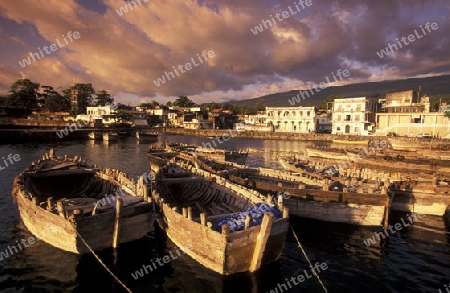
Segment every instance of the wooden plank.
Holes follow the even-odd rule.
[[[261,224],[261,227],[260,232],[257,238],[257,241],[255,249],[253,255],[249,270],[251,272],[253,272],[259,269],[261,265],[262,258],[264,253],[266,244],[269,237],[274,217],[275,216],[271,213],[266,213]]]
[[[117,248],[119,244],[120,240],[120,236],[121,220],[122,216],[123,200],[122,198],[118,198],[116,204],[116,214],[115,218],[114,227],[113,242],[112,244],[113,248]]]

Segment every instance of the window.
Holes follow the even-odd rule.
[[[339,131],[341,130],[341,127],[337,126],[339,127],[336,127],[336,130]]]
[[[341,121],[341,117],[342,119],[341,115],[338,115],[338,121]]]
[[[358,104],[356,109],[357,111],[361,111],[361,106],[362,105]]]
[[[344,121],[351,121],[351,115],[346,115],[346,120]]]
[[[360,115],[355,115],[355,121],[360,121]]]

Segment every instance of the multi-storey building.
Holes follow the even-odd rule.
[[[315,131],[315,107],[311,106],[312,107],[266,107],[266,122],[268,126],[272,126],[276,132],[303,132],[303,133]]]
[[[375,123],[375,114],[377,110],[377,102],[365,97],[359,97],[355,98],[345,98],[335,99],[333,103],[332,120],[332,134],[349,134],[354,135],[369,134],[373,130]]]
[[[382,111],[388,113],[402,113],[425,112],[430,112],[430,105],[429,98],[426,96],[420,97],[418,92],[411,90],[408,91],[396,92],[386,94],[385,99],[381,99],[379,100],[382,105]]]
[[[450,123],[449,118],[445,116],[443,112],[430,112],[430,104],[429,97],[425,95],[421,97],[418,92],[411,90],[386,94],[386,98],[380,100],[384,113],[376,113],[377,130],[376,135],[385,135],[389,133],[394,133],[398,135],[416,136],[424,133],[435,136],[447,136],[450,132]]]

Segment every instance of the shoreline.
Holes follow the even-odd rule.
[[[242,131],[238,131],[234,129],[215,130],[211,129],[200,129],[196,130],[192,129],[174,128],[165,128],[164,133],[166,134],[191,136],[208,137],[213,137],[227,135],[233,138],[263,139],[268,140],[279,140],[302,141],[323,141],[342,140],[359,141],[363,140],[386,139],[386,136],[374,136],[352,135],[337,135],[325,133],[299,133],[277,132]]]
[[[137,130],[148,130],[162,134],[202,137],[206,137],[210,140],[214,140],[223,136],[227,136],[231,139],[234,138],[249,139],[272,140],[303,141],[314,141],[331,142],[335,140],[343,141],[342,146],[349,145],[360,145],[362,141],[372,141],[387,140],[391,137],[370,135],[349,135],[321,133],[301,133],[279,132],[245,131],[238,131],[234,129],[190,129],[178,128],[146,127],[112,128],[106,127],[99,128],[89,127],[81,127],[78,129],[74,129],[66,139],[78,139],[82,138],[92,131],[100,132],[117,131],[123,131],[131,133]],[[0,143],[16,143],[34,141],[47,141],[60,140],[55,133],[67,127],[71,123],[55,123],[57,124],[42,126],[44,125],[4,125],[0,126]],[[416,137],[397,137],[394,139],[409,142],[420,142],[427,145],[435,143],[446,144],[450,145],[450,140],[440,139],[420,139]]]

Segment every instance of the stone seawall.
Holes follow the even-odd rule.
[[[369,136],[347,135],[338,135],[319,133],[293,133],[271,132],[245,131],[238,131],[231,129],[226,130],[200,129],[196,130],[179,128],[166,128],[164,133],[169,134],[193,136],[212,137],[227,135],[231,137],[256,139],[277,140],[319,141],[344,140],[371,140],[385,137]]]

